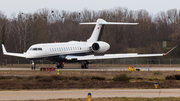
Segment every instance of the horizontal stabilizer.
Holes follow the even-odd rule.
[[[87,23],[80,23],[82,26],[82,24],[85,25],[93,25],[91,24],[95,25],[93,24],[106,25],[136,25],[140,23],[128,23],[114,22],[103,22],[99,23],[95,22],[89,22]]]
[[[78,23],[81,25],[93,25],[98,23],[95,22],[90,22],[86,23]]]
[[[93,32],[90,38],[86,40],[88,41],[86,42],[91,42],[100,41],[102,33],[104,26],[105,25],[138,25],[138,23],[130,23],[124,22],[126,23],[122,22],[108,22],[102,19],[99,19],[95,22],[90,22],[80,23],[82,26],[82,24],[85,25],[83,24],[88,25],[93,25],[91,24],[95,25]]]

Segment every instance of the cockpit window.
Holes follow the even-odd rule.
[[[32,50],[37,50],[37,48],[33,48]]]
[[[42,48],[38,48],[38,50],[42,50]]]
[[[42,48],[31,48],[33,49],[29,49],[34,51],[41,50],[42,50]]]

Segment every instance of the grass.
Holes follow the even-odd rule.
[[[179,79],[180,79],[179,71],[164,71],[159,72],[155,71],[156,72],[150,71],[133,72],[127,71],[60,71],[60,73],[57,77],[56,73],[58,72],[49,72],[31,71],[27,71],[23,70],[25,71],[0,71],[0,90],[4,90],[25,89],[86,89],[91,88],[95,89],[102,88],[144,88],[142,89],[150,88],[150,89],[154,88],[154,82],[158,82],[159,85],[158,88],[180,88],[180,83]]]
[[[113,80],[116,81],[124,81],[128,82],[130,78],[129,77],[128,78],[126,74],[122,74],[114,76]]]
[[[93,78],[91,79],[103,79],[105,78],[107,80],[112,79],[117,75],[127,74],[125,75],[128,77],[133,78],[139,80],[147,80],[151,79],[150,81],[158,80],[160,81],[164,81],[167,75],[168,76],[175,75],[180,73],[180,71],[145,71],[137,72],[121,71],[60,71],[59,76],[72,76],[81,77],[88,76]],[[6,71],[0,71],[0,76],[17,76],[21,77],[34,76],[54,76],[58,73],[56,71],[52,72],[44,72],[36,71],[22,70],[18,71],[20,70],[15,71],[17,70],[12,71],[6,70],[8,71],[4,70]],[[141,79],[138,79],[139,78]]]

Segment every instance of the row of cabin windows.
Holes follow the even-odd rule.
[[[42,48],[30,48],[30,51],[35,51],[39,50],[42,51]]]
[[[81,50],[81,47],[62,47],[60,48],[50,48],[50,51],[66,51],[77,50]]]

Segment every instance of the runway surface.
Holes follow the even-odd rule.
[[[67,70],[76,71],[129,71],[128,68],[129,67],[90,67],[87,69],[82,69],[79,67],[65,67],[64,69],[60,69],[58,70],[65,71],[69,71]],[[180,71],[180,67],[134,67],[136,68],[140,68],[141,71],[149,71],[147,70],[152,71]],[[16,67],[11,68],[7,67],[1,67],[0,70],[31,70],[31,68],[26,68],[28,67],[24,68],[20,68]],[[40,70],[39,66],[38,68],[37,66],[36,70]]]
[[[180,89],[98,89],[94,90],[96,89],[91,89],[89,90],[64,90],[50,91],[44,90],[46,91],[1,91],[0,94],[0,100],[31,100],[50,99],[67,98],[87,98],[87,94],[90,93],[92,94],[92,98],[109,97],[145,97],[149,98],[160,97],[180,97]]]

